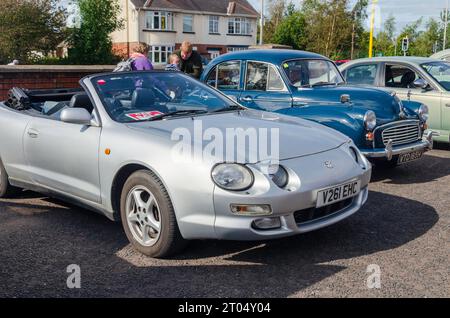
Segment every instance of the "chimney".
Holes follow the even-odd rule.
[[[230,2],[229,2],[227,10],[227,15],[231,15],[235,13],[236,6],[236,2],[232,1]]]

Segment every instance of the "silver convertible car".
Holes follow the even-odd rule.
[[[219,92],[181,73],[156,71],[102,74],[86,77],[80,81],[82,90],[28,90],[13,88],[7,101],[0,104],[0,197],[9,197],[21,189],[28,189],[63,199],[101,213],[113,220],[121,220],[128,239],[137,250],[152,257],[164,257],[179,251],[188,239],[256,240],[278,238],[315,230],[335,223],[357,212],[367,200],[371,166],[349,138],[327,127],[301,119],[243,108]],[[259,138],[256,147],[254,137]]]

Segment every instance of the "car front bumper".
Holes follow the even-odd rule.
[[[362,165],[356,163],[352,164],[349,157],[343,158],[342,149],[338,151],[330,151],[310,156],[286,160],[280,162],[284,167],[293,170],[299,177],[299,187],[295,190],[289,191],[272,186],[267,186],[257,178],[255,182],[256,190],[249,189],[249,193],[234,193],[216,188],[214,196],[215,215],[216,215],[214,228],[217,239],[233,240],[262,240],[279,238],[307,232],[322,228],[343,220],[361,209],[368,197],[368,186],[371,176],[371,165],[361,154]],[[314,214],[314,218],[305,220],[301,218],[309,213],[317,213],[320,208],[316,208],[318,194],[322,190],[348,183],[354,181],[360,181],[360,192],[347,203],[334,207],[323,214]],[[271,205],[272,214],[265,216],[257,216],[239,215],[232,213],[230,208],[232,204],[247,205]],[[279,218],[281,225],[277,228],[264,230],[255,228],[254,223],[257,219]],[[324,162],[332,162],[335,167],[331,168],[324,166]]]
[[[417,151],[421,151],[425,152],[433,149],[433,132],[429,131],[423,139],[414,143],[403,145],[398,146],[394,146],[390,143],[384,148],[378,148],[369,150],[361,149],[361,153],[365,155],[368,158],[385,158],[389,161],[395,156],[413,152]]]

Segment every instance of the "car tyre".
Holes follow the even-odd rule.
[[[187,242],[183,239],[179,230],[174,209],[168,193],[160,179],[153,172],[146,170],[141,170],[132,174],[125,183],[122,191],[121,198],[120,211],[122,224],[128,239],[136,250],[148,256],[156,258],[162,258],[170,256],[178,252],[185,247]]]
[[[9,180],[8,175],[5,169],[1,160],[0,161],[0,198],[9,198],[14,196],[18,194],[18,193],[22,190],[18,188],[13,186],[9,183]]]

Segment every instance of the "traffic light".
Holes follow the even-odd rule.
[[[406,37],[402,39],[402,50],[403,52],[407,52],[409,48],[409,41],[408,37]]]

